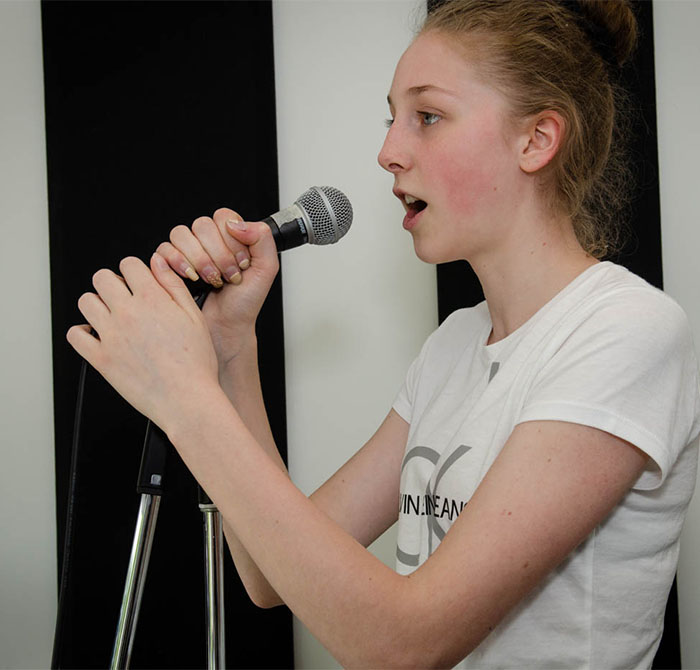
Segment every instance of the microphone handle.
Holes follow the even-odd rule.
[[[270,227],[276,247],[278,252],[280,252],[300,246],[310,241],[306,223],[300,213],[298,207],[293,206],[263,219],[264,222]]]

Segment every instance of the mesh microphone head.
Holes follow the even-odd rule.
[[[335,188],[327,186],[312,187],[300,196],[296,203],[303,211],[308,225],[308,243],[322,245],[335,243],[346,234],[352,223],[353,213],[352,207],[348,199],[342,192]]]

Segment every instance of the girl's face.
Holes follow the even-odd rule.
[[[506,98],[479,78],[475,69],[448,39],[436,33],[427,32],[419,36],[404,54],[398,64],[388,99],[392,117],[389,130],[378,158],[381,166],[395,176],[394,193],[402,202],[406,211],[403,226],[412,234],[417,255],[424,261],[434,263],[473,258],[496,245],[507,235],[524,187],[523,174],[519,169],[518,150],[523,140],[507,125],[508,106]]]

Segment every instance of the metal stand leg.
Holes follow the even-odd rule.
[[[222,670],[225,666],[225,636],[224,613],[223,576],[223,526],[221,516],[216,507],[210,501],[198,505],[203,513],[204,525],[205,560],[206,594],[207,659],[207,666],[209,670]]]
[[[134,536],[131,555],[129,563],[111,663],[112,670],[128,668],[129,666],[135,632],[153,540],[161,497],[148,494],[142,494],[141,501]]]

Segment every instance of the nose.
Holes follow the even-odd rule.
[[[409,162],[407,154],[401,147],[399,128],[395,121],[388,130],[383,146],[378,155],[378,161],[381,167],[391,173],[395,174],[400,172],[408,167]]]

